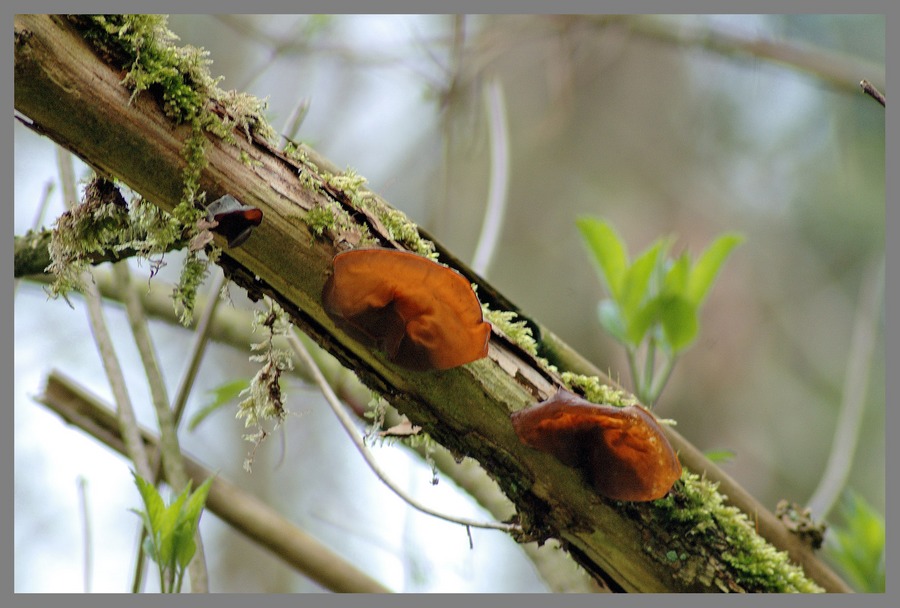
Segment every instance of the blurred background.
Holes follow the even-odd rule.
[[[781,498],[805,505],[823,477],[843,402],[861,395],[864,408],[855,445],[836,459],[851,463],[848,486],[883,515],[885,498],[883,301],[878,286],[884,277],[884,109],[854,86],[861,78],[884,84],[885,22],[881,16],[356,16],[171,16],[168,27],[185,43],[206,48],[223,89],[244,90],[267,99],[272,126],[286,133],[290,115],[307,108],[296,136],[339,165],[368,177],[369,187],[426,229],[465,262],[473,261],[490,187],[489,91],[499,98],[505,119],[509,181],[501,232],[485,275],[497,289],[597,365],[630,387],[625,352],[599,326],[596,309],[605,294],[574,222],[582,214],[605,218],[614,225],[634,256],[662,235],[675,237],[673,252],[698,254],[722,232],[737,231],[747,239],[728,260],[703,309],[699,338],[680,360],[655,410],[701,450],[730,450],[724,469],[771,510]],[[181,437],[183,447],[207,466],[256,494],[315,537],[395,591],[549,591],[523,550],[500,532],[472,530],[474,549],[464,529],[414,512],[374,479],[315,390],[290,384],[286,430],[257,450],[252,475],[240,468],[249,449],[241,424],[226,407]],[[50,369],[59,369],[111,402],[111,396],[80,297],[50,301],[39,284],[23,280],[15,299],[15,583],[17,592],[127,591],[129,585],[139,521],[128,509],[140,506],[127,462],[65,424],[33,400]],[[207,514],[202,522],[213,591],[297,592],[322,590]],[[17,124],[15,144],[15,234],[31,229],[45,189],[59,180],[53,144]],[[464,516],[490,518],[449,480],[433,485],[429,468],[401,447],[377,450],[397,481],[423,501]],[[210,390],[256,372],[245,351],[214,343],[205,358],[188,416],[211,400]],[[111,305],[106,312],[141,421],[153,427],[153,409],[122,309]],[[151,326],[171,393],[175,390],[193,336],[176,324],[160,319]],[[853,361],[852,338],[858,326],[874,331],[871,348]],[[58,184],[52,191],[42,224],[48,227],[64,208]],[[846,63],[857,68],[849,87],[834,86],[826,76]],[[87,562],[79,484],[84,481],[91,555]],[[741,41],[769,41],[775,60],[749,52]],[[172,280],[181,265],[173,255],[157,281]],[[785,49],[808,49],[807,61],[791,61]],[[149,265],[133,263],[133,271],[147,277]],[[236,307],[250,306],[232,289]],[[855,360],[863,374],[847,371]]]

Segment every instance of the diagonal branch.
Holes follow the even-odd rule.
[[[394,234],[371,208],[354,205],[354,193],[328,179],[321,170],[332,166],[306,147],[300,157],[290,158],[265,141],[240,135],[232,144],[210,137],[206,143],[206,166],[198,180],[209,201],[227,193],[263,211],[265,219],[242,248],[227,251],[219,261],[231,279],[254,297],[268,295],[290,314],[294,323],[452,453],[477,459],[517,507],[519,523],[530,533],[519,540],[559,538],[580,564],[596,577],[626,591],[662,591],[773,590],[785,582],[742,576],[728,556],[739,550],[721,522],[707,536],[695,534],[650,503],[623,504],[599,498],[572,469],[521,444],[510,425],[509,413],[551,396],[562,383],[558,375],[495,330],[488,358],[446,372],[409,372],[360,345],[337,328],[322,308],[320,294],[339,242],[356,243],[365,231],[385,246],[398,247]],[[181,199],[184,160],[180,153],[190,129],[170,124],[153,96],[143,92],[130,102],[130,92],[121,85],[121,73],[103,62],[63,17],[17,16],[15,22],[16,108],[31,121],[30,126],[73,151],[99,171],[114,176],[167,212]],[[806,568],[806,574],[826,589],[846,592],[847,586],[735,483],[725,493],[753,520],[759,517],[761,533]],[[517,310],[509,301],[438,245],[439,260],[455,267],[478,286],[478,296],[494,310]],[[562,368],[576,371],[580,358],[537,324],[532,324],[543,352]],[[675,433],[670,434],[686,468],[724,482],[727,478]],[[312,213],[324,210],[342,215],[344,222],[319,232],[307,223]],[[686,555],[685,569],[675,569],[668,554]],[[368,191],[365,199],[383,210],[390,207]],[[691,577],[692,567],[706,574]]]

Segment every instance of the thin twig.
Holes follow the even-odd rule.
[[[146,315],[132,283],[127,260],[113,265],[113,273],[125,291],[126,311],[136,345],[145,370],[160,430],[160,447],[161,463],[171,486],[176,492],[180,492],[188,485],[189,480],[182,461],[182,454],[178,439],[173,413],[170,408],[165,382],[149,330]],[[198,529],[195,535],[196,552],[189,565],[191,580],[191,592],[196,593],[208,593],[208,574],[201,536]],[[147,477],[148,482],[155,478]],[[141,542],[139,550],[144,546]]]
[[[54,188],[54,184],[51,180],[45,184],[44,191],[39,204],[32,227],[32,230],[37,231],[41,225],[47,209],[49,205],[49,200]],[[20,283],[20,279],[14,280],[13,294],[14,299]]]
[[[288,340],[293,350],[310,370],[316,382],[327,401],[347,433],[351,438],[357,449],[378,478],[399,497],[415,509],[440,519],[465,526],[514,532],[522,531],[519,525],[497,522],[481,522],[444,514],[423,505],[394,484],[378,464],[355,427],[353,420],[339,400],[331,387],[305,347],[294,332],[288,334]]]
[[[824,519],[837,501],[846,484],[853,463],[865,408],[865,398],[876,336],[875,327],[879,321],[879,313],[884,284],[884,258],[867,272],[860,290],[860,300],[857,310],[849,351],[840,412],[836,423],[834,437],[828,461],[818,486],[807,503],[814,518]]]
[[[488,198],[481,230],[473,258],[472,268],[476,273],[485,276],[497,246],[502,228],[506,207],[509,179],[509,140],[503,89],[498,80],[491,80],[485,87],[485,104],[488,117],[491,147],[490,182]]]
[[[294,140],[299,129],[302,123],[305,119],[310,109],[311,101],[309,97],[304,97],[295,105],[281,130],[282,134],[280,144],[282,148],[290,141]]]
[[[210,335],[212,320],[221,300],[219,296],[225,281],[224,274],[219,271],[214,274],[209,291],[210,296],[206,300],[202,314],[195,330],[195,338],[184,373],[171,408],[173,412],[173,422],[176,432],[180,424],[190,391],[194,384]],[[144,552],[140,552],[137,558],[133,575],[132,592],[136,594],[140,590],[146,565]],[[171,289],[167,290],[165,310],[169,315],[168,319],[172,322],[178,322],[170,302]],[[154,471],[153,484],[158,485],[162,478],[161,462],[157,459],[153,462]],[[140,526],[140,539],[139,546],[143,545],[147,532],[145,527]],[[146,312],[147,308],[146,299],[141,300],[141,309]],[[134,297],[140,297],[141,293],[133,290]],[[202,546],[198,543],[198,548],[202,553]]]
[[[723,28],[709,28],[692,26],[682,21],[664,17],[643,15],[632,15],[617,19],[633,33],[664,42],[690,48],[698,48],[730,57],[748,57],[782,65],[805,73],[844,92],[854,92],[859,74],[875,74],[884,70],[883,66],[814,46],[757,37],[751,37],[727,31]],[[599,25],[605,27],[611,22],[609,18],[591,17]]]
[[[127,449],[127,454],[134,464],[136,472],[144,478],[149,479],[150,470],[149,461],[138,431],[137,420],[130,399],[122,370],[104,319],[102,301],[97,286],[94,282],[90,272],[86,271],[81,282],[85,285],[84,294],[92,332],[109,382],[115,399],[123,440]],[[71,208],[77,199],[77,192],[71,153],[58,146],[57,155],[61,183],[67,208]]]
[[[188,397],[193,386],[208,342],[210,338],[213,318],[221,300],[220,293],[226,281],[224,274],[220,269],[216,269],[213,275],[208,298],[202,315],[195,331],[195,338],[184,374],[177,391],[172,407],[176,429],[181,421]]]
[[[884,95],[873,85],[868,81],[864,79],[860,83],[860,87],[862,88],[863,92],[870,96],[880,103],[884,107],[886,107],[886,99]]]
[[[81,513],[83,525],[84,555],[83,554],[84,564],[83,579],[84,593],[91,593],[92,569],[92,537],[90,519],[90,514],[87,502],[87,479],[83,476],[79,475],[77,481],[79,501],[79,509]]]

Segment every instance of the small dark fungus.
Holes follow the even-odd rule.
[[[581,470],[598,493],[611,499],[633,501],[649,501],[663,497],[680,477],[682,469],[676,454],[652,414],[638,405],[623,407],[591,403],[561,388],[553,397],[536,405],[513,413],[511,419],[516,432],[524,444],[552,455],[564,464]]]
[[[384,351],[390,360],[413,370],[449,369],[485,357],[491,332],[490,324],[484,321],[480,304],[469,282],[458,272],[411,252],[385,249],[358,249],[337,254],[332,261],[333,271],[323,288],[323,305],[330,317],[349,334],[361,342]]]
[[[254,227],[259,226],[262,220],[263,214],[260,209],[242,203],[230,195],[226,195],[212,202],[207,208],[208,219],[217,223],[212,229],[212,231],[225,237],[229,248],[237,247],[244,243],[250,235]]]

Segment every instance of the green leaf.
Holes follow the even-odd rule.
[[[735,247],[744,241],[744,237],[735,233],[730,233],[721,236],[708,247],[698,259],[690,273],[685,295],[690,301],[699,306],[705,298],[714,280],[725,261]]]
[[[153,484],[140,477],[136,472],[132,472],[135,483],[138,489],[145,507],[144,515],[146,516],[145,521],[150,526],[148,530],[151,533],[158,529],[158,523],[162,514],[165,510],[165,505],[156,488]]]
[[[666,244],[663,240],[659,240],[638,257],[627,271],[622,285],[621,296],[617,299],[622,309],[623,316],[626,320],[626,326],[630,325],[630,321],[639,311],[642,303],[648,300],[650,295],[648,291],[651,277],[658,264],[660,253]],[[630,326],[628,332],[632,333]]]
[[[606,299],[601,301],[598,306],[598,315],[601,326],[615,339],[621,343],[628,345],[629,341],[626,335],[625,325],[616,302],[610,299]]]
[[[184,511],[185,518],[193,524],[195,528],[198,523],[208,495],[214,477],[210,477],[205,481],[191,494]]]
[[[143,545],[143,550],[154,562],[159,563],[159,557],[157,551],[157,546],[154,538],[152,533],[148,533],[144,540]]]
[[[659,314],[665,337],[671,350],[675,354],[687,347],[695,338],[699,330],[696,306],[683,297],[673,296],[661,297]]]
[[[680,256],[670,266],[665,276],[663,290],[664,294],[675,296],[685,296],[686,294],[689,277],[691,273],[690,264],[690,259],[686,251]]]
[[[221,385],[209,391],[214,397],[211,401],[203,406],[190,420],[188,426],[188,430],[193,431],[203,420],[221,407],[228,404],[237,399],[241,392],[250,385],[250,379],[246,378],[242,378]]]
[[[852,491],[843,502],[841,512],[846,523],[841,527],[833,526],[827,538],[827,550],[859,591],[871,593],[885,593],[885,524],[883,516],[877,511],[860,495]]]
[[[655,297],[648,301],[629,319],[626,333],[627,339],[627,344],[631,345],[633,348],[637,348],[651,327],[658,322],[660,301]]]
[[[704,455],[711,461],[715,463],[724,463],[732,461],[734,459],[735,455],[734,451],[727,449],[723,449],[719,450],[709,450],[704,452]]]
[[[576,223],[583,237],[600,268],[600,275],[612,297],[618,302],[622,283],[629,264],[627,252],[623,242],[612,227],[606,222],[597,218],[585,216],[578,218]]]
[[[209,478],[191,494],[182,511],[175,537],[175,556],[180,568],[186,568],[193,557],[196,550],[196,544],[194,539],[213,478]]]
[[[163,515],[160,519],[160,524],[159,531],[160,535],[159,550],[159,556],[162,564],[167,567],[173,564],[175,552],[176,529],[181,516],[181,512],[189,490],[187,485],[184,489],[166,509]]]

